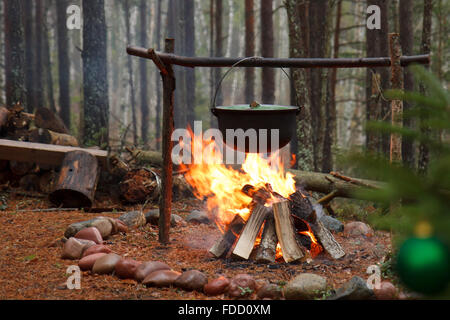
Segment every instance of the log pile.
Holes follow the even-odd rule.
[[[264,187],[256,190],[253,186],[245,186],[241,191],[253,199],[249,207],[251,212],[247,221],[237,214],[234,219],[229,225],[223,235],[209,251],[214,256],[218,258],[227,257],[232,257],[245,260],[252,258],[260,263],[272,263],[282,256],[283,260],[288,263],[302,260],[315,256],[323,251],[327,253],[334,259],[341,259],[345,253],[330,231],[324,227],[318,218],[311,203],[301,190],[298,190],[287,199],[276,193],[271,188],[269,184]]]
[[[0,138],[14,141],[40,143],[61,146],[78,147],[79,144],[76,138],[70,135],[62,120],[50,110],[45,108],[38,108],[34,114],[27,113],[19,103],[9,109],[5,107],[0,107]],[[27,191],[33,191],[45,193],[49,193],[53,191],[53,184],[57,177],[55,173],[57,166],[46,164],[29,162],[25,162],[14,160],[1,160],[0,169],[0,184],[15,187],[19,187]]]

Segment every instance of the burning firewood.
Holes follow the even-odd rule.
[[[271,263],[275,262],[276,258],[276,250],[278,242],[278,238],[276,232],[275,223],[272,209],[267,216],[265,222],[260,244],[256,255],[255,260],[259,263]]]
[[[217,258],[220,258],[226,255],[231,248],[235,242],[238,236],[241,232],[245,224],[245,222],[240,215],[236,215],[232,221],[229,225],[228,228],[222,237],[215,244],[209,251],[212,254]]]
[[[331,233],[322,223],[317,217],[317,216],[310,201],[301,191],[298,191],[290,196],[290,201],[291,213],[297,217],[306,221],[324,249],[327,252],[335,259],[339,259],[345,255],[344,251],[340,245],[335,239]]]
[[[285,201],[274,203],[273,206],[275,222],[276,231],[280,245],[282,250],[283,258],[287,263],[295,261],[300,259],[304,257],[304,253],[303,253],[301,248],[298,244],[295,236],[293,223],[290,216],[289,201],[285,199]]]
[[[253,249],[255,242],[257,236],[265,220],[268,213],[268,209],[263,205],[257,203],[252,210],[251,215],[246,224],[243,231],[240,236],[235,248],[233,254],[244,259],[248,259]]]

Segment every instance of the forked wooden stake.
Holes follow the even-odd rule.
[[[263,205],[257,204],[253,209],[251,215],[246,224],[243,231],[240,236],[235,248],[233,254],[244,259],[248,259],[254,247],[255,241],[257,236],[268,213],[268,209]]]
[[[227,230],[223,236],[215,244],[209,251],[212,254],[217,258],[225,256],[231,248],[235,242],[237,237],[241,232],[245,224],[245,222],[241,216],[237,215],[230,224]]]
[[[290,216],[289,201],[287,200],[272,204],[273,206],[276,231],[281,248],[284,260],[288,263],[294,261],[298,260],[304,257],[304,255],[296,240],[294,232],[294,227]]]

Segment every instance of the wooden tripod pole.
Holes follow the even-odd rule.
[[[160,206],[159,231],[159,242],[163,244],[168,244],[170,240],[169,236],[171,217],[172,189],[172,179],[173,165],[171,155],[173,144],[171,137],[174,130],[174,103],[175,79],[172,66],[171,64],[163,64],[155,55],[155,59],[153,60],[160,70],[163,82],[163,130],[162,134],[163,142],[162,148],[163,154],[162,193],[161,191]],[[174,39],[165,39],[165,51],[168,53],[174,53]]]

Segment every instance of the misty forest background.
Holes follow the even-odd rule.
[[[450,54],[448,36],[450,29],[448,23],[450,2],[442,0],[379,0],[356,1],[342,0],[318,1],[288,0],[34,0],[2,0],[0,7],[0,104],[10,107],[20,101],[27,111],[43,106],[56,111],[83,145],[120,150],[126,144],[145,149],[161,150],[162,85],[159,73],[153,62],[126,55],[127,44],[162,50],[166,36],[175,38],[175,52],[181,55],[242,57],[246,56],[285,57],[389,57],[388,32],[399,32],[404,56],[432,52],[431,70],[442,83],[448,83]],[[331,69],[291,70],[292,83],[279,69],[257,69],[238,69],[227,77],[221,88],[217,105],[227,105],[249,103],[255,100],[261,103],[306,106],[298,119],[298,139],[290,149],[296,153],[300,169],[327,172],[344,169],[338,158],[348,150],[367,148],[371,151],[389,155],[389,136],[366,132],[364,127],[367,120],[390,120],[390,103],[382,93],[390,87],[389,68],[369,69]],[[217,125],[209,110],[211,98],[224,69],[192,69],[176,67],[177,86],[175,108],[175,128],[183,128],[197,120],[203,120],[203,129]],[[414,169],[428,158],[427,152],[416,143],[403,140],[403,162]],[[372,4],[380,6],[382,13],[381,30],[367,30],[366,25],[366,8]],[[66,9],[70,4],[82,7],[82,30],[68,30]],[[418,84],[409,70],[405,68],[404,80],[405,90],[418,90]],[[372,78],[375,73],[380,74],[379,83],[375,83],[378,93],[372,94]],[[404,126],[415,127],[417,123],[404,118]],[[411,107],[405,102],[405,110]]]

